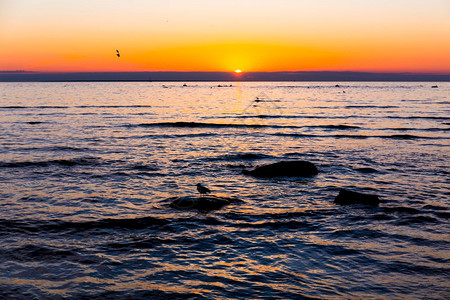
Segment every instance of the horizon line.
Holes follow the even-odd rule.
[[[450,75],[450,70],[445,72],[437,72],[415,71],[371,71],[349,70],[328,70],[294,70],[272,71],[242,71],[242,74],[255,73],[351,73],[374,74],[387,74],[410,75]],[[35,74],[77,74],[81,73],[85,74],[96,73],[226,73],[235,74],[235,71],[189,71],[163,70],[141,71],[100,71],[102,70],[94,71],[44,71],[22,70],[0,70],[0,74],[24,74],[28,73]]]
[[[354,71],[281,71],[247,72],[238,73],[232,72],[216,71],[110,71],[100,72],[96,71],[64,72],[46,72],[34,71],[17,70],[13,71],[0,71],[0,82],[90,82],[139,81],[143,82],[158,81],[222,81],[236,82],[241,81],[413,81],[417,82],[422,81],[431,81],[445,82],[450,81],[450,74],[423,73],[407,72],[376,72]]]

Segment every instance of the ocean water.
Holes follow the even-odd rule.
[[[385,82],[242,82],[238,83],[192,82],[150,82],[122,83],[0,83],[0,298],[53,299],[134,299],[189,298],[193,299],[302,298],[448,299],[450,295],[450,175],[450,83],[421,83]],[[255,178],[242,174],[242,170],[282,160],[306,160],[314,163],[320,171],[317,176],[305,178]],[[179,210],[169,206],[171,196],[195,196],[198,181],[208,186],[214,195],[239,198],[245,202],[213,211]],[[336,205],[332,202],[341,188],[378,195],[382,201],[378,207]]]

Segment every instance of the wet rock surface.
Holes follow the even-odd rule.
[[[380,201],[377,195],[360,193],[343,189],[341,189],[339,193],[335,198],[334,202],[337,204],[344,205],[357,204],[361,204],[373,206],[378,206],[380,202]]]

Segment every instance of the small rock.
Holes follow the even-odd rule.
[[[318,174],[318,170],[314,164],[310,162],[306,161],[282,161],[280,162],[274,163],[257,167],[253,170],[243,170],[244,174],[253,176],[258,177],[304,177],[316,175]]]
[[[345,205],[354,204],[362,204],[374,206],[378,206],[380,201],[377,195],[365,194],[357,192],[350,191],[343,189],[341,189],[339,193],[335,198],[334,202],[337,204]]]

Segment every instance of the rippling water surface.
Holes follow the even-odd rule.
[[[432,83],[282,83],[278,82],[244,83],[150,83],[0,83],[0,297],[5,298],[210,298],[437,298],[450,298],[449,177],[450,83],[440,83],[438,88],[431,88]],[[259,179],[243,175],[241,170],[281,160],[307,160],[317,165],[320,174],[309,178]],[[197,182],[205,184],[218,196],[237,197],[245,202],[213,211],[177,210],[169,206],[169,197],[195,195]],[[382,201],[379,207],[341,206],[332,203],[341,188],[378,195]]]

